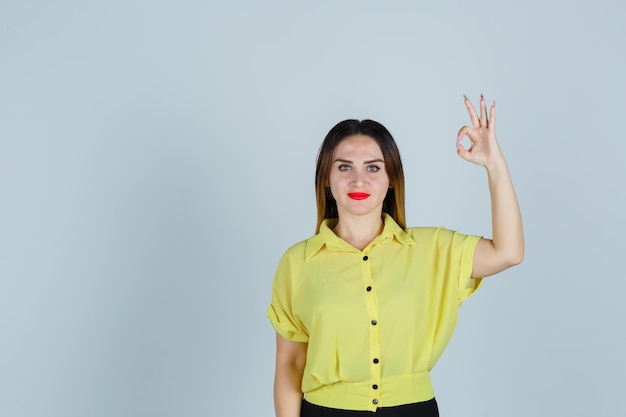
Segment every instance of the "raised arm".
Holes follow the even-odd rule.
[[[276,417],[300,417],[300,412],[303,395],[301,388],[303,372],[306,362],[307,343],[289,341],[276,332],[276,365],[274,385],[274,402]]]
[[[457,154],[466,160],[486,168],[491,199],[492,221],[492,239],[481,239],[475,249],[472,277],[478,278],[493,275],[521,262],[524,254],[524,241],[520,209],[510,175],[506,161],[499,147],[495,132],[496,118],[496,109],[495,102],[491,105],[488,117],[485,99],[481,94],[479,116],[466,96],[464,102],[468,110],[472,127],[465,126],[460,129],[457,138]],[[472,146],[467,150],[460,144],[464,136],[468,137]]]

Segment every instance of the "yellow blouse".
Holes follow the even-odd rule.
[[[429,400],[435,395],[428,375],[451,337],[461,302],[475,292],[481,284],[481,279],[471,279],[473,255],[479,236],[463,235],[444,228],[421,227],[402,230],[391,217],[384,214],[384,231],[361,251],[336,236],[331,229],[334,221],[325,219],[318,234],[289,248],[280,261],[274,279],[271,304],[266,314],[275,330],[286,339],[308,343],[306,364],[301,387],[308,401],[321,406],[352,410],[368,410]]]

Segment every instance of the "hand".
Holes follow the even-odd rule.
[[[480,103],[480,116],[478,116],[473,106],[467,97],[464,98],[464,104],[468,110],[472,127],[465,126],[460,129],[457,136],[457,152],[460,157],[477,165],[486,167],[503,159],[497,140],[495,130],[495,102],[491,105],[489,117],[487,115],[486,103],[484,98],[481,94]],[[464,148],[461,142],[465,135],[469,138],[471,145],[469,149]]]

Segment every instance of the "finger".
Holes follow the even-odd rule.
[[[469,150],[464,147],[461,142],[466,135],[471,140],[470,134],[474,131],[471,127],[467,126],[463,126],[459,131],[457,135],[456,147],[457,153],[459,156],[468,161],[471,161],[471,146]]]
[[[489,125],[489,129],[494,132],[495,132],[496,122],[496,104],[494,99],[493,103],[490,108]]]
[[[476,112],[469,99],[465,96],[464,97],[464,103],[468,111],[472,125],[475,129],[476,128],[480,126],[479,118]]]
[[[457,154],[462,158],[468,161],[471,161],[471,154],[470,150],[465,149],[462,144],[461,145],[459,141],[457,141]]]
[[[483,127],[488,127],[488,123],[485,100],[483,95],[481,93],[480,104],[479,103],[480,111],[480,126]]]
[[[457,137],[457,145],[460,145],[461,140],[466,136],[473,142],[471,135],[474,131],[475,130],[471,127],[467,126],[463,126],[458,132]]]

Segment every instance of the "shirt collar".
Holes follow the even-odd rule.
[[[358,251],[353,247],[335,234],[332,229],[337,224],[337,219],[324,219],[321,224],[319,233],[308,240],[306,245],[305,256],[307,262],[324,247],[331,250],[346,251]],[[386,242],[394,238],[403,245],[415,245],[414,239],[399,226],[389,214],[383,212],[384,227],[382,233],[375,238],[369,246],[373,244]]]

